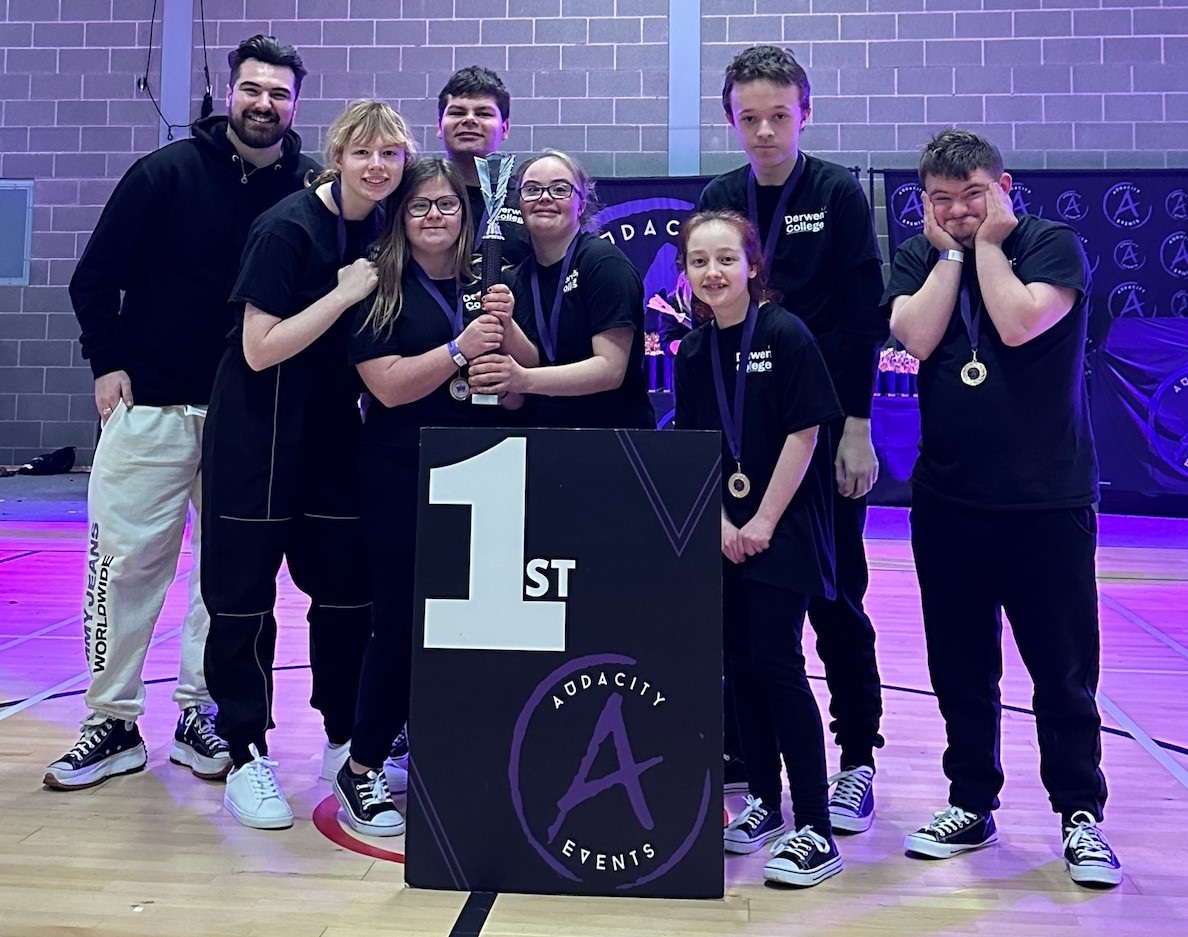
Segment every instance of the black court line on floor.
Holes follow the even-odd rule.
[[[935,698],[934,691],[917,688],[881,684],[881,690]],[[1153,738],[1152,741],[1162,749],[1188,756],[1188,747],[1175,743]],[[1135,740],[1133,735],[1128,731],[1102,725],[1101,732],[1115,736]],[[60,692],[44,698],[47,700],[66,698],[85,694],[85,688]],[[1001,705],[1002,710],[1035,717],[1034,711],[1028,708],[1005,704]],[[274,666],[273,672],[309,669],[309,664]],[[144,680],[145,685],[152,685],[176,682],[177,676]],[[0,702],[0,710],[24,703],[27,698]],[[824,681],[824,676],[808,675],[809,680]]]
[[[448,937],[479,937],[498,894],[491,892],[470,892]]]
[[[33,550],[15,554],[11,556],[0,558],[0,563],[3,563],[18,559],[34,556],[45,551],[37,550]]]

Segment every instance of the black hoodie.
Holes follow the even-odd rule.
[[[102,213],[71,280],[69,293],[81,329],[80,344],[96,378],[119,369],[129,373],[135,403],[156,406],[208,404],[215,373],[233,322],[229,299],[250,225],[262,211],[301,188],[306,172],[319,167],[302,153],[300,136],[289,130],[283,142],[283,156],[272,165],[258,169],[242,162],[226,133],[227,117],[208,117],[193,124],[193,137],[177,141],[138,160],[120,180]]]

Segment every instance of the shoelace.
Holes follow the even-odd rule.
[[[972,820],[976,819],[977,815],[968,812],[958,807],[951,806],[945,810],[934,813],[934,820],[924,829],[942,836],[947,836],[955,832]]]
[[[67,752],[65,759],[75,758],[84,759],[98,744],[100,739],[113,724],[113,720],[109,719],[98,725],[85,726],[77,743]]]
[[[778,854],[786,850],[794,854],[799,864],[803,863],[814,850],[823,853],[829,853],[829,842],[808,825],[797,831],[786,834],[777,839],[771,848],[771,854]]]
[[[828,778],[828,785],[838,785],[831,800],[855,811],[859,810],[872,776],[869,768],[861,767],[842,771]]]
[[[762,804],[761,798],[756,798],[748,794],[746,798],[747,805],[731,825],[737,828],[746,827],[749,831],[754,832],[767,816],[769,812]]]
[[[365,778],[355,782],[363,808],[369,808],[379,806],[391,802],[391,797],[386,778],[383,772],[368,771]]]
[[[278,766],[278,762],[262,755],[256,755],[254,759],[245,766],[253,791],[262,799],[283,799],[273,770]]]
[[[214,751],[226,749],[226,742],[216,734],[214,727],[214,718],[213,714],[196,707],[188,711],[187,720],[187,726],[194,728],[200,738],[209,750]]]
[[[1097,827],[1095,819],[1085,811],[1079,811],[1070,816],[1073,826],[1069,828],[1063,843],[1063,849],[1073,849],[1079,861],[1096,860],[1108,862],[1113,860],[1112,851]]]

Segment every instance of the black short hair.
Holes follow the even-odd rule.
[[[229,84],[233,89],[238,79],[240,68],[245,61],[254,60],[275,66],[289,68],[294,76],[294,97],[299,96],[302,82],[307,73],[300,56],[293,46],[281,42],[274,37],[258,34],[242,41],[228,56],[230,70]]]
[[[800,105],[806,109],[811,106],[810,99],[811,89],[806,71],[798,62],[791,51],[771,45],[759,45],[748,48],[734,58],[726,69],[722,95],[723,108],[727,114],[733,116],[730,98],[733,89],[736,84],[765,80],[783,87],[797,86],[800,94]]]
[[[510,95],[505,85],[495,72],[482,66],[472,65],[456,71],[450,78],[439,94],[438,99],[438,117],[440,122],[451,96],[460,97],[494,97],[503,120],[508,120],[510,115]]]
[[[922,151],[919,167],[919,179],[922,185],[927,177],[954,179],[966,179],[979,169],[984,169],[997,179],[1003,174],[1004,166],[1001,154],[996,146],[983,137],[971,131],[954,128],[941,132],[925,145]]]

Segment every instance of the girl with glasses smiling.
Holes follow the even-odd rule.
[[[503,346],[527,365],[536,364],[536,352],[512,318],[513,300],[510,288],[498,283],[484,296],[471,260],[472,222],[466,191],[452,165],[438,158],[411,160],[374,255],[379,281],[375,295],[355,306],[350,355],[368,391],[361,455],[361,510],[373,589],[372,634],[365,653],[350,755],[335,786],[353,827],[373,834],[387,832],[372,827],[374,804],[350,802],[354,776],[382,774],[385,759],[408,716],[418,458],[420,431],[425,426],[504,426],[523,401],[519,394],[504,394],[499,408],[470,405],[466,362]],[[403,791],[407,775],[392,773],[393,790]]]
[[[471,366],[471,383],[493,386],[496,391],[531,395],[531,422],[536,425],[562,427],[655,428],[655,419],[643,373],[643,286],[639,275],[620,249],[592,233],[597,206],[593,196],[593,182],[576,160],[558,151],[548,150],[523,164],[518,182],[521,211],[534,254],[512,270],[512,290],[529,338],[540,349],[541,367],[527,368],[513,356],[486,356]]]

